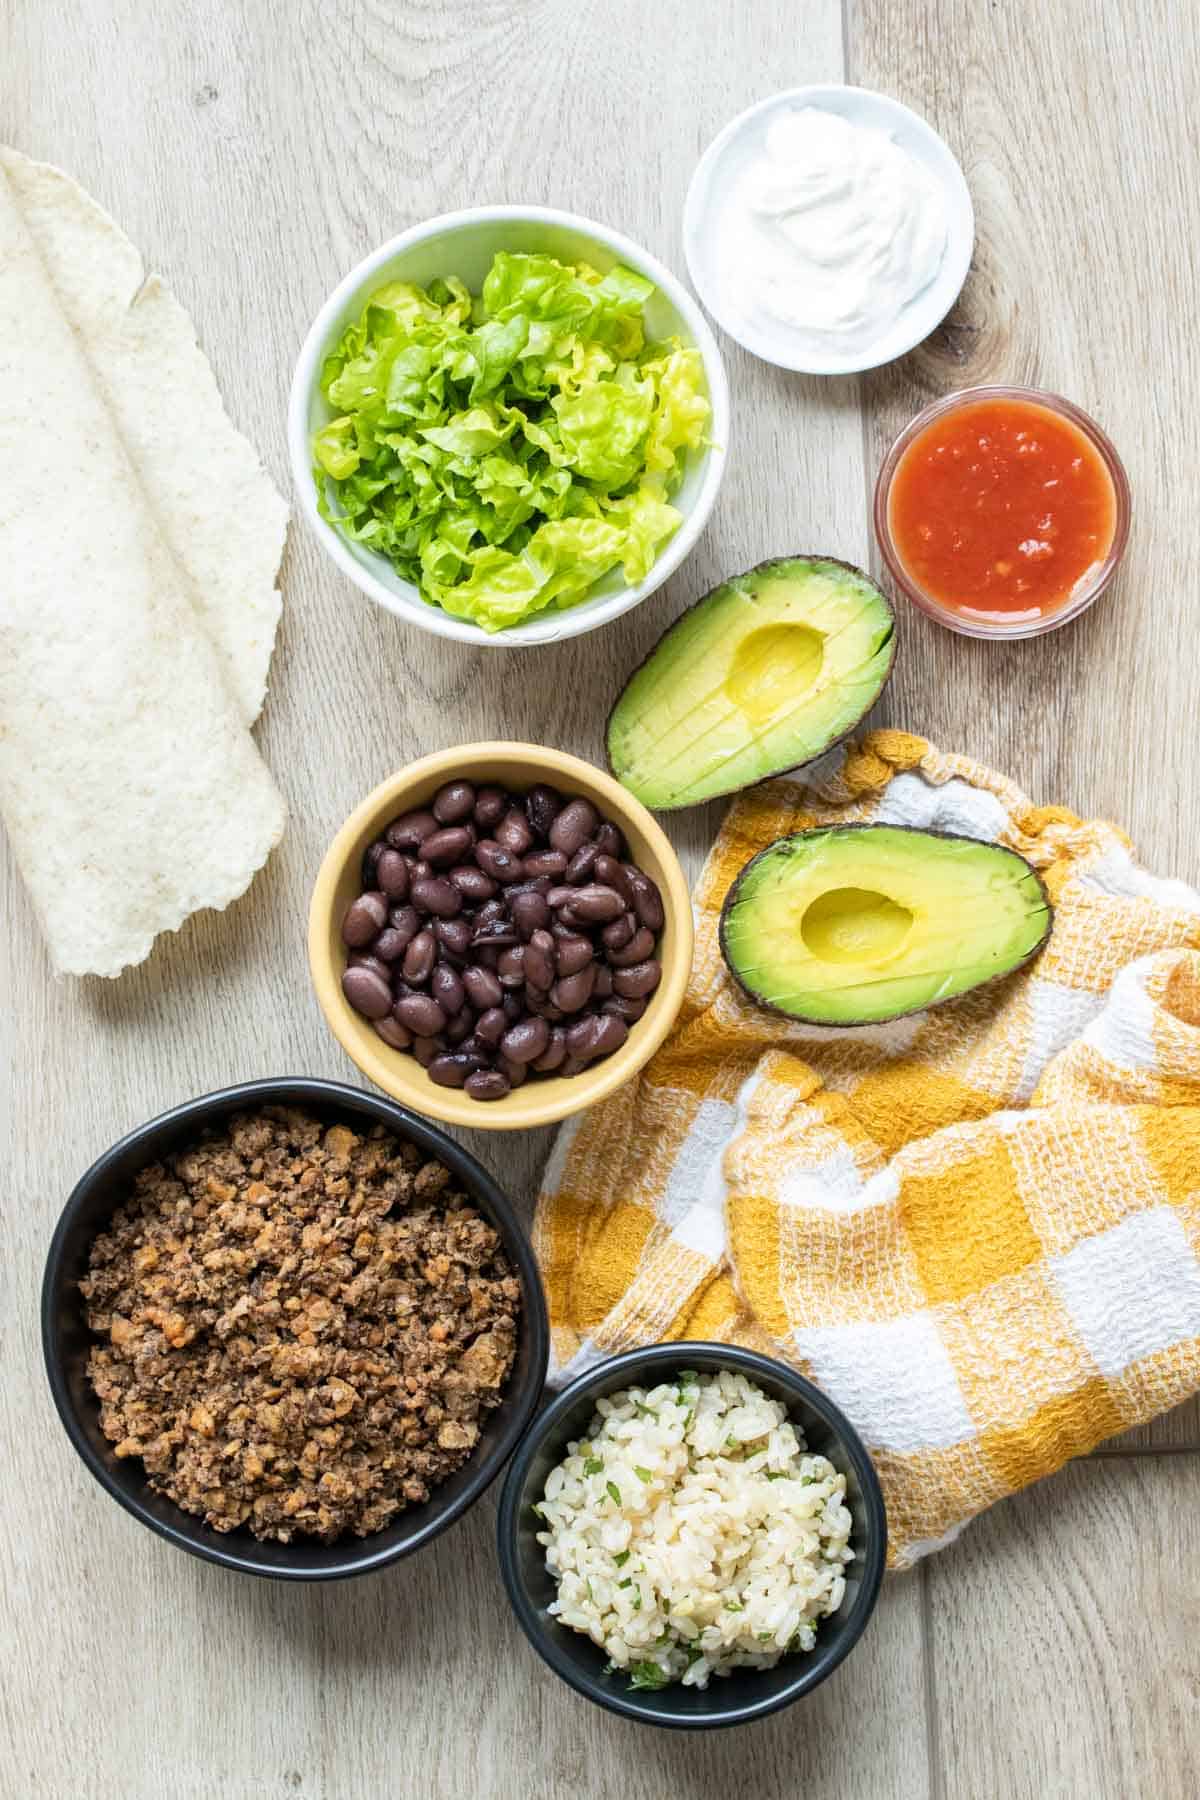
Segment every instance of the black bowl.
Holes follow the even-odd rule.
[[[722,1727],[761,1718],[793,1702],[816,1687],[840,1664],[863,1634],[876,1602],[886,1554],[886,1515],[878,1477],[857,1433],[827,1396],[781,1362],[725,1344],[683,1342],[629,1352],[609,1360],[575,1381],[540,1415],[518,1449],[506,1477],[499,1510],[498,1537],[502,1574],[517,1617],[538,1654],[580,1694],[616,1713],[653,1725],[683,1728]],[[632,1689],[624,1673],[604,1673],[606,1654],[587,1637],[559,1623],[548,1611],[557,1589],[536,1536],[540,1523],[531,1506],[541,1498],[548,1474],[564,1455],[568,1442],[584,1436],[599,1397],[632,1385],[651,1387],[681,1369],[739,1371],[785,1405],[812,1452],[824,1455],[846,1478],[846,1503],[852,1515],[854,1558],[846,1567],[846,1591],[839,1612],[822,1624],[814,1650],[786,1657],[771,1670],[736,1669],[727,1676],[714,1676],[704,1691],[676,1684],[654,1691]]]
[[[535,1410],[544,1382],[549,1342],[545,1302],[532,1250],[508,1200],[480,1163],[440,1129],[385,1098],[325,1080],[283,1079],[245,1083],[190,1101],[131,1132],[97,1161],[78,1182],[63,1211],[49,1248],[42,1290],[42,1346],[54,1401],[72,1443],[96,1480],[132,1515],[175,1546],[231,1569],[288,1580],[331,1580],[379,1569],[422,1547],[459,1518],[484,1492],[508,1458]],[[92,1242],[129,1190],[136,1172],[197,1138],[203,1128],[234,1113],[266,1104],[296,1105],[331,1123],[358,1120],[380,1123],[444,1164],[498,1232],[521,1280],[523,1299],[515,1364],[501,1405],[490,1415],[472,1456],[424,1504],[407,1509],[391,1526],[364,1538],[346,1537],[326,1546],[314,1540],[260,1541],[243,1529],[221,1535],[150,1489],[139,1459],[118,1459],[100,1427],[98,1404],[86,1378],[86,1361],[93,1338],[86,1328],[78,1287]]]

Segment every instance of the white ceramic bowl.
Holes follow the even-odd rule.
[[[877,367],[904,355],[936,328],[957,298],[970,266],[974,244],[974,211],[964,175],[950,148],[923,118],[887,94],[840,84],[821,84],[784,91],[757,103],[727,124],[705,151],[689,185],[684,214],[684,248],[692,280],[707,310],[734,339],[763,360],[801,373],[843,375]],[[940,269],[933,282],[902,309],[891,325],[867,347],[825,354],[799,342],[783,323],[771,331],[743,315],[730,290],[728,258],[716,222],[749,158],[761,149],[767,129],[779,113],[808,106],[840,115],[854,124],[884,131],[929,171],[942,189],[947,211],[948,239]]]
[[[346,275],[319,312],[303,344],[293,377],[288,418],[289,448],[294,481],[305,513],[324,550],[365,594],[405,621],[435,634],[479,645],[505,647],[550,643],[586,633],[629,610],[656,590],[680,564],[696,542],[713,507],[726,464],[730,430],[729,392],[720,352],[704,314],[680,282],[647,251],[605,226],[552,208],[492,206],[445,214],[413,227],[381,246]],[[374,288],[396,278],[427,284],[438,276],[457,275],[478,293],[496,251],[547,253],[569,262],[584,260],[604,273],[617,262],[632,267],[654,282],[656,291],[646,306],[647,332],[652,339],[676,336],[700,349],[712,411],[709,427],[712,448],[688,454],[681,486],[671,501],[685,517],[644,581],[630,588],[618,569],[605,576],[589,598],[568,609],[535,615],[528,621],[493,634],[422,600],[415,586],[402,578],[385,558],[351,542],[319,516],[312,469],[311,436],[333,415],[318,386],[323,359]]]

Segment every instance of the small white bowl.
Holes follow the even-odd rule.
[[[441,215],[401,233],[368,256],[343,279],[319,312],[301,348],[292,383],[288,420],[289,449],[294,481],[303,509],[324,550],[366,595],[405,621],[435,634],[482,646],[509,647],[551,643],[586,633],[631,609],[655,591],[682,562],[696,542],[713,507],[726,466],[730,429],[729,390],[720,353],[704,314],[680,282],[649,253],[622,235],[587,219],[544,207],[490,206]],[[688,453],[681,485],[671,500],[684,519],[643,582],[630,588],[617,568],[601,580],[591,597],[564,611],[551,610],[494,634],[422,600],[416,587],[401,577],[387,559],[348,540],[320,516],[312,469],[311,438],[333,415],[319,388],[323,360],[373,289],[394,278],[425,285],[439,276],[456,275],[478,293],[496,251],[549,254],[568,262],[586,261],[602,273],[621,262],[650,278],[656,289],[645,310],[648,337],[660,339],[676,336],[700,349],[710,400],[709,449]]]
[[[684,246],[690,274],[707,310],[730,336],[759,358],[792,371],[823,375],[844,375],[880,366],[907,353],[932,332],[950,310],[966,278],[974,248],[974,210],[962,170],[946,143],[922,117],[886,94],[839,84],[822,84],[787,90],[761,101],[730,121],[706,149],[689,184],[684,213]],[[759,151],[775,114],[808,106],[845,117],[851,123],[886,132],[933,175],[944,193],[949,233],[942,263],[934,281],[904,307],[889,327],[870,346],[827,355],[801,344],[783,323],[775,333],[763,329],[741,315],[728,292],[722,242],[714,225],[749,157]]]

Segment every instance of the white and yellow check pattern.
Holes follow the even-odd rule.
[[[1138,869],[1121,832],[1055,808],[1036,808],[1002,777],[904,734],[883,731],[800,774],[753,790],[735,802],[698,884],[696,964],[678,1026],[638,1079],[562,1130],[539,1203],[534,1234],[550,1303],[556,1384],[623,1348],[684,1336],[745,1343],[788,1359],[830,1393],[858,1427],[878,1466],[888,1505],[893,1567],[946,1543],[970,1517],[1116,1432],[1147,1419],[1200,1389],[1200,893]],[[740,867],[773,838],[794,829],[846,820],[921,825],[995,840],[1022,852],[1040,871],[1056,908],[1051,942],[1030,969],[926,1015],[853,1031],[792,1024],[745,1001],[725,975],[716,937],[721,903]]]

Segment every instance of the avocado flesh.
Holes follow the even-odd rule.
[[[1039,878],[1023,858],[999,846],[965,838],[884,825],[816,829],[778,840],[748,864],[727,899],[721,927],[721,947],[733,975],[752,997],[788,1015],[814,1023],[851,1025],[877,1022],[924,1009],[1016,969],[1040,948],[1049,932],[1052,911]]]
[[[661,810],[696,805],[812,760],[854,727],[879,696],[891,667],[893,618],[886,598],[862,571],[828,558],[796,557],[767,564],[726,582],[698,602],[670,629],[624,689],[608,722],[608,755],[615,774],[647,805]]]

